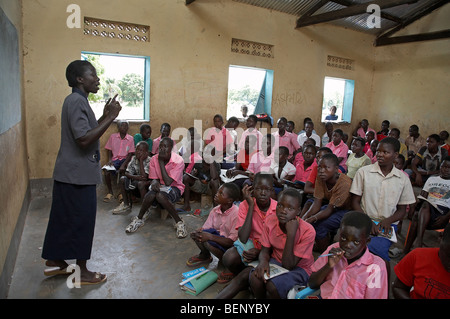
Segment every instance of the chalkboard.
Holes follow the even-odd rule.
[[[0,134],[2,134],[21,121],[21,79],[19,57],[19,53],[18,34],[16,29],[0,7]]]

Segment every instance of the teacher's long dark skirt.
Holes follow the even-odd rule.
[[[54,181],[52,203],[48,225],[43,247],[42,258],[49,260],[60,260],[73,259],[86,260],[90,259],[94,234],[97,206],[96,185],[75,185]]]

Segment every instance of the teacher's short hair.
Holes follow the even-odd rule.
[[[85,72],[88,67],[93,67],[91,63],[89,61],[81,60],[76,60],[72,62],[71,62],[66,69],[66,78],[70,87],[74,87],[78,86],[77,77],[83,76]]]

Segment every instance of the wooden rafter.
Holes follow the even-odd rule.
[[[298,19],[296,28],[299,28],[311,25],[332,21],[366,13],[367,13],[367,7],[372,4],[378,5],[380,9],[384,9],[394,7],[405,4],[409,4],[417,2],[419,0],[375,0],[367,3],[351,5],[346,8],[320,14],[316,15],[303,16]]]
[[[447,30],[418,34],[402,36],[390,37],[386,37],[379,39],[377,39],[375,45],[378,46],[390,45],[395,44],[408,43],[422,41],[434,40],[441,39],[450,38],[450,29]]]

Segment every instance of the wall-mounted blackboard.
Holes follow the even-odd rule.
[[[21,78],[19,56],[18,32],[1,8],[0,9],[0,134],[2,134],[21,121]]]

